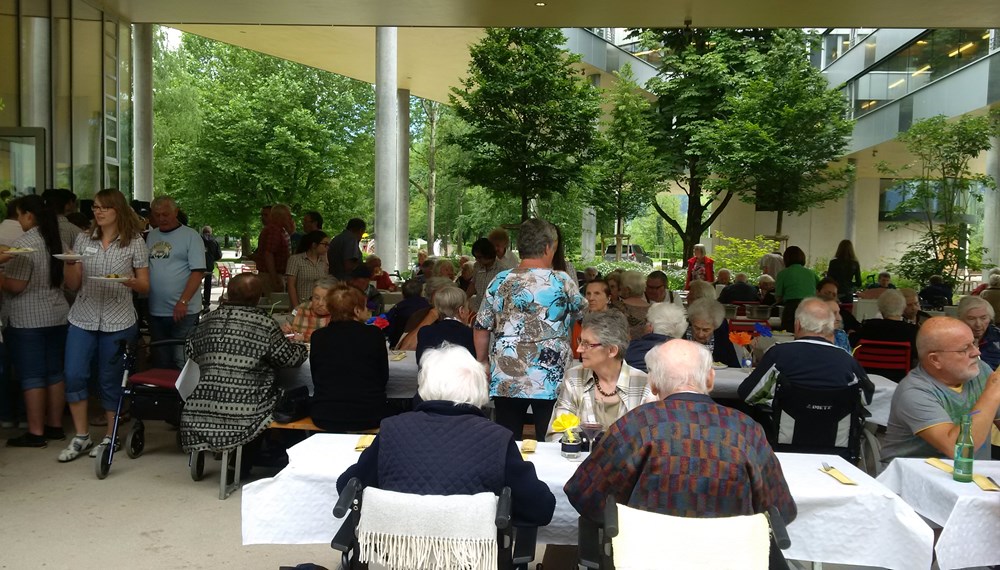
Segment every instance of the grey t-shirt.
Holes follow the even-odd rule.
[[[882,453],[882,462],[887,463],[896,457],[943,457],[942,453],[916,433],[922,430],[940,424],[959,424],[961,416],[970,412],[985,389],[986,382],[993,370],[981,360],[979,375],[963,385],[961,391],[957,392],[929,375],[921,366],[912,369],[908,375],[901,380],[893,396]],[[975,451],[975,459],[989,460],[991,455],[988,437],[986,443]],[[999,409],[995,419],[1000,419]]]

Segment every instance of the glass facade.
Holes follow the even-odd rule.
[[[115,187],[130,195],[132,187],[131,110],[131,25],[103,12],[85,0],[0,0],[0,94],[5,108],[0,111],[0,129],[35,127],[45,130],[44,170],[46,177],[37,190],[53,187],[71,188],[80,198],[90,198],[103,187]],[[7,188],[12,184],[0,174],[0,186]],[[37,189],[32,188],[15,188],[20,195]]]
[[[838,59],[854,46],[863,40],[875,30],[874,28],[835,28],[827,31],[823,36],[822,51],[823,55],[822,62],[823,69]]]
[[[935,222],[941,222],[933,213],[938,211],[939,206],[936,198],[931,200],[922,208],[917,207],[900,212],[896,211],[904,201],[910,198],[916,190],[918,182],[912,180],[894,179],[880,179],[879,221],[903,222],[916,220],[921,222],[927,218],[927,212],[931,212]],[[969,188],[959,198],[958,208],[966,213],[959,218],[964,223],[973,224],[983,216],[982,207],[983,197],[989,188],[979,182],[973,182]],[[939,194],[940,183],[932,180],[930,184],[934,195]]]
[[[916,40],[882,61],[862,75],[850,81],[847,87],[847,94],[855,117],[865,114],[902,97],[931,82],[985,57],[990,51],[991,29],[942,29],[930,30],[920,36]]]

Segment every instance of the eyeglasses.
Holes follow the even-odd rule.
[[[318,245],[323,246],[328,246],[330,245],[330,241],[322,241],[318,243]]]
[[[603,343],[592,343],[581,341],[578,345],[579,350],[583,351],[592,349],[593,348],[603,346]]]
[[[970,344],[963,348],[958,350],[935,350],[930,352],[935,353],[939,353],[943,352],[948,353],[960,353],[968,356],[970,352],[978,348],[975,344],[970,343]]]
[[[95,205],[97,204],[91,206],[92,211],[97,212],[106,212],[115,208],[113,207],[109,206],[105,206]]]

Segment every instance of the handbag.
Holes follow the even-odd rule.
[[[289,390],[283,391],[279,397],[273,413],[273,418],[275,422],[282,423],[291,423],[302,419],[308,417],[309,413],[309,392],[307,386],[300,386]]]

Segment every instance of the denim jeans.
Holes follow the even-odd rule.
[[[150,316],[150,340],[154,342],[169,339],[185,339],[196,325],[199,319],[199,314],[189,314],[180,321],[175,322],[172,316],[166,317]],[[182,369],[185,361],[183,344],[176,346],[166,346],[153,348],[151,352],[152,364],[153,368],[171,368]]]
[[[21,416],[24,412],[24,407],[22,402],[20,392],[16,389],[16,384],[11,377],[9,369],[6,365],[7,359],[6,353],[8,348],[6,344],[0,343],[0,421],[17,421],[18,417],[17,411],[21,409]]]
[[[10,361],[22,390],[41,389],[64,381],[64,355],[67,332],[67,324],[52,327],[34,328],[21,328],[9,327],[4,331],[10,350]]]
[[[87,388],[93,362],[95,357],[101,403],[106,411],[115,411],[121,393],[124,365],[120,350],[119,341],[124,340],[132,344],[136,337],[138,328],[135,324],[124,330],[112,332],[88,331],[70,324],[67,334],[65,352],[66,401],[72,403],[86,400],[88,396]]]

